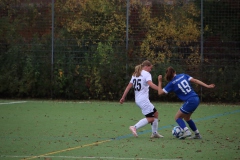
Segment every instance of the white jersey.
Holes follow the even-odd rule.
[[[150,73],[142,69],[141,74],[139,77],[132,76],[131,81],[130,79],[130,83],[134,84],[133,85],[133,87],[135,95],[135,101],[138,106],[142,109],[142,113],[145,115],[149,113],[153,112],[154,107],[151,103],[149,99],[149,86],[147,82],[150,81],[152,81],[152,77]]]

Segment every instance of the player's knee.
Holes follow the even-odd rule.
[[[153,123],[154,122],[154,118],[153,117],[149,117],[148,119],[147,117],[148,123]]]
[[[158,112],[155,112],[154,115],[155,118],[158,118]]]
[[[175,120],[175,121],[179,118],[183,119],[182,118],[180,114],[176,114],[174,118]]]
[[[192,118],[188,117],[184,117],[184,119],[186,122],[190,120]]]

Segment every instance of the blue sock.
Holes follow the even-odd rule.
[[[197,129],[195,124],[192,120],[191,118],[188,122],[187,120],[187,122],[189,126],[192,130],[192,131],[196,131]]]
[[[178,118],[176,121],[181,128],[184,129],[186,126],[185,122],[182,120],[184,119]]]

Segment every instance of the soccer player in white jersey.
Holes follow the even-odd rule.
[[[134,136],[138,138],[137,129],[138,129],[148,124],[149,123],[151,123],[152,127],[152,133],[151,138],[162,138],[163,136],[158,133],[158,112],[150,101],[149,98],[149,86],[155,90],[158,90],[158,86],[153,83],[152,81],[152,77],[150,73],[152,66],[151,62],[147,60],[146,59],[143,63],[135,67],[135,71],[133,74],[131,79],[124,92],[120,101],[121,105],[125,100],[125,96],[126,97],[130,89],[132,88],[134,89],[135,97],[135,102],[137,105],[141,110],[143,115],[146,117],[142,119],[133,126],[130,126],[129,128]]]
[[[192,138],[197,139],[201,139],[201,136],[194,122],[191,118],[192,113],[196,110],[200,102],[199,98],[197,94],[192,88],[190,84],[190,82],[192,82],[198,84],[207,88],[213,88],[216,86],[213,84],[207,85],[207,84],[186,74],[176,74],[176,72],[172,67],[168,67],[166,71],[165,79],[169,82],[162,90],[162,75],[158,75],[158,93],[159,95],[166,94],[170,92],[174,92],[184,103],[178,111],[175,116],[175,120],[178,124],[184,131],[184,132],[183,136],[179,137],[179,139],[184,139],[191,136],[191,133],[183,120],[184,119],[188,124],[191,129],[195,134]]]

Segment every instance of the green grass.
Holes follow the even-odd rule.
[[[169,103],[153,102],[159,113],[160,120],[159,127],[159,133],[165,136],[160,139],[150,139],[151,131],[150,124],[138,130],[139,138],[133,137],[128,128],[144,117],[139,109],[134,102],[128,102],[121,105],[117,102],[82,102],[78,101],[74,102],[66,101],[28,101],[24,103],[7,104],[12,101],[0,100],[0,159],[8,160],[13,159],[81,159],[122,159],[126,160],[139,159],[151,160],[158,159],[240,159],[240,128],[239,124],[240,120],[240,105],[206,104],[201,104],[192,117],[204,139],[198,140],[192,140],[188,139],[182,140],[178,140],[171,135],[171,130],[175,124],[174,117],[181,104],[182,103]]]

